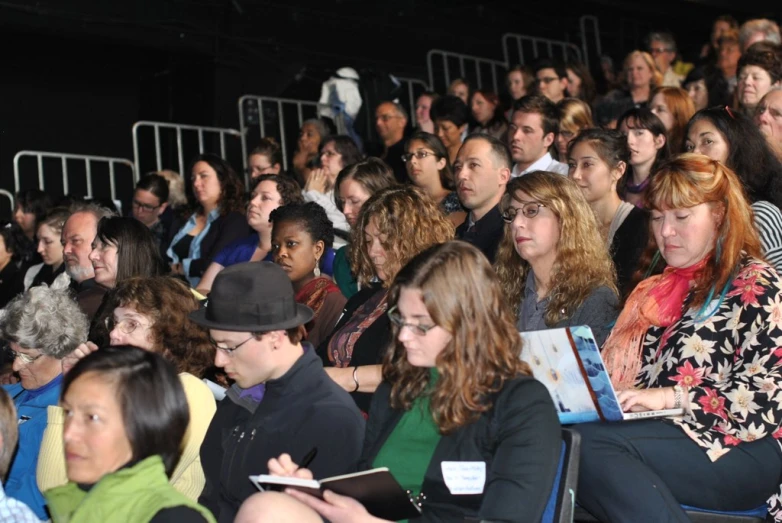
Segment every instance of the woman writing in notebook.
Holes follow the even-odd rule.
[[[716,511],[744,511],[768,503],[772,512],[778,511],[782,455],[778,441],[782,416],[780,340],[782,336],[782,284],[776,271],[761,259],[760,242],[752,221],[751,209],[737,175],[721,164],[702,155],[686,154],[662,166],[651,181],[645,199],[651,213],[650,236],[653,241],[641,261],[639,274],[659,273],[654,264],[666,266],[663,272],[641,281],[629,297],[601,353],[624,411],[643,411],[684,408],[682,418],[637,421],[608,425],[603,423],[578,425],[582,440],[578,503],[601,521],[689,521],[680,504]]]
[[[410,490],[422,502],[422,516],[414,521],[462,521],[467,518],[513,522],[540,521],[555,478],[561,446],[560,426],[550,397],[544,386],[532,378],[529,367],[518,358],[522,344],[493,269],[478,249],[463,242],[455,241],[431,247],[415,257],[399,272],[389,292],[389,317],[393,325],[394,343],[386,354],[383,366],[383,381],[373,398],[359,470],[387,467],[403,488]],[[353,499],[328,492],[324,501],[292,490],[289,496],[268,491],[248,499],[235,521],[320,522],[322,516],[332,522],[380,522]],[[311,478],[309,470],[298,468],[286,453],[269,463],[270,474]],[[470,480],[468,470],[483,470]],[[459,479],[464,490],[457,492]]]

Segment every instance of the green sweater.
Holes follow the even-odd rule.
[[[129,523],[147,523],[161,510],[183,506],[189,507],[200,512],[208,523],[214,523],[215,519],[209,511],[175,490],[169,483],[162,460],[159,456],[151,456],[130,467],[121,469],[105,476],[88,491],[84,491],[72,482],[49,490],[44,493],[54,523],[104,523],[108,521],[121,521]]]

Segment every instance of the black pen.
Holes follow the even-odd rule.
[[[299,468],[307,468],[312,462],[316,456],[318,451],[317,447],[313,447],[303,458]]]

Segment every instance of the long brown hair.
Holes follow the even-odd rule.
[[[741,182],[733,171],[722,164],[703,155],[686,153],[662,165],[651,182],[645,196],[646,207],[652,210],[686,208],[705,203],[711,204],[715,213],[721,216],[713,253],[706,265],[699,273],[693,289],[693,297],[689,303],[690,307],[702,306],[711,292],[720,293],[735,276],[735,272],[741,261],[742,252],[759,259],[763,259],[759,237],[753,221],[753,213]],[[649,244],[640,262],[636,279],[647,274],[658,250],[650,223]]]
[[[511,180],[501,203],[503,211],[509,207],[511,200],[518,200],[518,193],[523,192],[550,209],[558,218],[560,229],[556,260],[552,264],[550,297],[545,314],[545,322],[549,327],[572,316],[596,288],[603,286],[610,288],[617,294],[615,269],[605,241],[600,234],[595,215],[579,188],[573,180],[556,173],[537,171]],[[517,311],[521,302],[529,264],[521,258],[515,248],[512,227],[506,224],[503,238],[499,246],[495,266],[509,305]]]
[[[451,334],[452,338],[435,360],[439,377],[430,395],[430,409],[440,432],[446,434],[471,423],[492,407],[491,396],[502,388],[505,381],[524,375],[532,375],[528,365],[518,359],[523,345],[515,326],[515,317],[505,301],[499,281],[485,256],[474,246],[460,241],[451,241],[430,247],[416,256],[399,272],[389,293],[389,307],[395,306],[402,288],[421,290],[423,301],[434,323]],[[414,400],[427,392],[431,373],[428,368],[412,366],[407,360],[404,346],[398,340],[399,327],[393,326],[393,344],[386,354],[383,365],[383,379],[392,384],[390,400],[392,408],[409,410]]]

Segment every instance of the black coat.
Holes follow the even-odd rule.
[[[559,462],[562,442],[560,424],[548,390],[532,377],[523,376],[509,381],[492,399],[493,407],[475,422],[441,437],[427,469],[421,491],[426,497],[423,506],[423,516],[415,521],[419,523],[463,521],[466,517],[507,522],[539,522],[552,489]],[[364,446],[358,470],[371,470],[373,461],[401,418],[404,411],[391,409],[389,402],[391,386],[383,382],[375,393],[371,407]],[[483,495],[452,495],[444,482],[441,464],[445,462],[486,462],[486,478]]]
[[[317,447],[317,455],[309,466],[315,478],[323,478],[355,471],[364,436],[365,425],[364,418],[349,395],[326,374],[319,359],[310,346],[285,375],[278,379],[267,381],[263,400],[259,403],[239,396],[240,390],[234,386],[220,403],[205,436],[200,453],[206,484],[198,502],[214,513],[218,522],[233,522],[241,503],[257,490],[248,476],[268,473],[267,462],[283,453],[290,454],[294,462],[299,462],[312,448]]]

